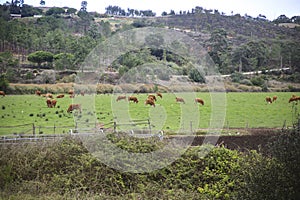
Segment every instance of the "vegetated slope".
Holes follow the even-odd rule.
[[[267,39],[277,39],[275,38],[285,39],[300,40],[300,33],[296,30],[278,26],[271,22],[263,20],[259,20],[248,17],[248,18],[237,15],[231,16],[227,16],[216,14],[211,14],[199,13],[201,14],[181,15],[177,15],[166,17],[159,17],[155,18],[155,23],[170,27],[174,27],[178,28],[192,30],[190,31],[206,32],[206,33],[216,29],[224,29],[232,36],[240,36],[234,41],[238,44],[243,42],[243,37],[248,37],[260,39],[266,38]]]

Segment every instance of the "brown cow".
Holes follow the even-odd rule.
[[[185,103],[184,99],[179,97],[176,97],[176,102],[180,102]]]
[[[195,101],[195,103],[201,103],[199,104],[204,105],[204,100],[203,100],[200,98],[196,98]]]
[[[64,94],[60,94],[55,97],[57,98],[64,98]]]
[[[69,95],[74,95],[75,93],[73,92],[75,91],[70,89],[68,92]]]
[[[55,99],[47,98],[46,102],[47,106],[47,107],[52,108],[56,106],[57,101]]]
[[[268,95],[265,99],[267,103],[272,103],[272,101],[271,97],[268,97]]]
[[[53,95],[51,93],[47,93],[46,95],[45,93],[45,97],[49,98],[53,98]]]
[[[41,91],[37,90],[35,92],[36,95],[41,96]]]
[[[47,98],[46,102],[47,106],[47,107],[51,108],[52,107],[52,103],[50,98]]]
[[[86,92],[82,91],[80,92],[81,96],[84,96],[86,94],[84,93]]]
[[[154,99],[152,100],[157,101],[156,96],[152,94],[149,94],[148,97],[148,99]]]
[[[5,92],[4,91],[0,91],[0,96],[1,94],[4,98],[5,95]]]
[[[80,111],[81,113],[81,104],[70,104],[67,110],[68,114],[69,113],[74,110],[75,110],[75,109]]]
[[[116,101],[125,100],[126,100],[126,96],[118,96],[116,100]]]
[[[68,97],[73,98],[75,97],[75,94],[72,94]]]
[[[277,96],[273,96],[272,100],[274,103],[277,99]]]
[[[133,101],[134,103],[138,103],[139,102],[137,98],[138,97],[133,96],[129,96],[131,97],[128,97],[128,101]]]
[[[293,102],[296,101],[294,102],[300,101],[300,96],[299,96],[291,95],[293,96],[289,99],[289,103],[292,102]]]
[[[159,96],[161,98],[162,98],[162,94],[158,92],[156,93],[158,97]]]
[[[155,107],[155,101],[152,99],[148,99],[145,101],[145,105],[149,105]]]
[[[55,107],[57,102],[57,100],[53,99],[52,99],[51,103],[51,107]]]

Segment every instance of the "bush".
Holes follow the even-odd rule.
[[[252,86],[253,85],[251,81],[247,79],[244,79],[242,80],[238,83],[243,84],[248,86]]]
[[[0,77],[0,90],[5,91],[6,91],[9,86],[9,83],[5,75],[3,74],[1,74]]]
[[[244,79],[244,75],[242,73],[236,72],[234,74],[233,72],[230,76],[232,80],[232,82],[236,82],[239,83],[240,81]]]
[[[253,85],[258,86],[263,86],[265,82],[263,78],[259,77],[255,77],[250,80],[251,81]]]
[[[193,68],[194,69],[191,69],[188,75],[189,78],[194,81],[200,83],[205,83],[205,79],[204,77],[197,69]]]
[[[286,172],[282,164],[275,159],[266,157],[253,151],[245,157],[241,164],[241,179],[243,183],[238,191],[238,199],[294,199],[292,198],[288,198],[292,191],[290,186],[289,179],[290,174]]]
[[[295,129],[284,133],[277,137],[273,142],[269,143],[269,151],[270,155],[280,162],[283,166],[285,171],[283,175],[288,179],[285,186],[283,182],[281,185],[286,188],[289,188],[289,195],[290,195],[288,199],[296,199],[300,197],[300,190],[299,192],[300,184],[300,150],[299,152],[300,146],[300,130]]]

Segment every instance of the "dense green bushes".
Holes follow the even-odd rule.
[[[24,199],[40,198],[46,195],[53,199],[66,198],[80,198],[92,197],[96,199],[216,199],[297,199],[299,195],[299,153],[300,141],[299,132],[293,132],[280,136],[271,143],[266,155],[252,151],[242,153],[222,147],[216,147],[205,145],[188,149],[183,155],[170,165],[152,172],[135,174],[117,171],[105,165],[89,153],[79,140],[72,138],[68,138],[48,144],[43,143],[10,145],[2,145],[0,149],[0,186],[1,190],[0,194],[4,199],[11,195],[17,198]],[[130,151],[153,151],[164,143],[150,140],[131,139],[125,136],[117,137],[111,135],[109,140]]]

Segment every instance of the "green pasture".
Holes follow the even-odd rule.
[[[233,128],[258,128],[263,127],[272,128],[292,125],[294,118],[293,112],[298,112],[299,105],[287,102],[293,93],[280,93],[177,93],[164,93],[162,100],[158,97],[156,103],[156,107],[145,106],[144,102],[147,96],[146,94],[133,94],[140,100],[137,104],[123,100],[116,102],[117,96],[122,94],[108,94],[77,96],[72,100],[67,94],[66,97],[58,100],[56,108],[48,108],[44,97],[33,95],[8,95],[0,99],[0,135],[6,135],[18,133],[32,134],[34,125],[36,134],[53,133],[66,133],[72,128],[76,126],[80,129],[96,127],[113,128],[113,122],[116,122],[118,130],[148,129],[149,125],[146,120],[149,118],[152,130],[162,130],[178,132],[185,132],[202,128],[212,128],[216,127]],[[75,111],[71,113],[66,112],[70,103],[80,103],[82,106],[82,113]],[[266,104],[265,96],[278,96],[277,102],[270,104]],[[202,98],[205,102],[204,106],[194,103],[194,97]],[[184,98],[185,104],[175,102],[175,96]]]

